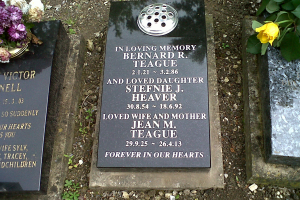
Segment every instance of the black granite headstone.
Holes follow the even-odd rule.
[[[274,48],[269,48],[266,55],[260,59],[260,81],[261,89],[260,87],[261,96],[263,125],[266,159],[268,162],[292,165],[300,165],[300,91],[299,93],[300,85],[300,62],[299,60],[288,62],[282,57],[279,50]]]
[[[36,23],[32,31],[43,43],[41,46],[32,44],[30,46],[29,51],[19,58],[12,59],[9,64],[0,64],[0,164],[0,192],[23,191],[41,191],[41,181],[42,173],[46,173],[46,167],[49,170],[51,152],[51,146],[43,153],[44,149],[44,139],[47,140],[45,143],[50,146],[49,141],[53,140],[53,130],[56,129],[50,125],[55,119],[58,107],[56,102],[59,98],[58,89],[63,82],[63,76],[67,59],[69,44],[69,39],[60,21],[53,21]]]
[[[173,0],[163,1],[158,2],[152,1],[112,2],[108,29],[106,51],[103,85],[99,139],[98,160],[97,167],[105,168],[210,168],[210,143],[208,105],[208,84],[206,43],[205,10],[203,0]],[[162,32],[168,32],[165,36]]]

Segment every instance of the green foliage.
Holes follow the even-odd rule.
[[[87,133],[87,129],[86,131],[87,127],[83,127],[82,123],[80,121],[80,125],[79,132],[84,135]]]
[[[284,10],[290,11],[294,9],[294,6],[292,2],[290,1],[288,2],[283,4],[282,7]]]
[[[281,53],[284,58],[288,61],[293,61],[291,60],[299,59],[300,57],[300,48],[299,35],[293,32],[289,32],[291,33],[285,34],[287,35],[283,38],[282,43],[280,47],[281,47]]]
[[[230,47],[228,44],[222,43],[222,48],[224,48],[225,49]]]
[[[24,23],[24,24],[27,30],[28,28],[29,30],[34,27],[34,24],[32,23]]]
[[[72,180],[66,180],[64,185],[66,189],[65,190],[62,195],[62,199],[69,200],[78,200],[79,195],[80,197],[78,190],[80,187],[79,188],[79,183],[75,184]]]
[[[268,4],[270,0],[263,0],[262,3],[257,12],[257,15],[260,15],[266,8],[266,7]]]
[[[247,52],[254,54],[258,54],[261,53],[262,44],[261,44],[259,39],[257,39],[257,34],[250,36],[248,40],[247,47]]]
[[[70,188],[72,187],[73,183],[73,181],[71,180],[67,180],[66,179],[65,184],[64,186]]]
[[[64,156],[68,158],[68,165],[72,165],[73,164],[73,160],[72,160],[74,156],[75,155],[68,155],[64,154]]]
[[[70,169],[74,168],[72,167],[76,168],[78,165],[77,164],[73,165],[73,159],[74,155],[69,155],[63,154],[65,155],[63,156],[68,158],[68,164]]]
[[[75,191],[76,192],[69,191],[65,191],[62,196],[62,199],[69,200],[78,200],[79,194],[79,192]]]
[[[265,23],[273,22],[278,25],[279,29],[279,36],[273,41],[273,46],[280,48],[282,56],[288,61],[300,59],[300,43],[299,39],[300,35],[300,0],[263,0],[257,12],[257,16],[261,14],[266,10],[270,15],[265,19]],[[247,52],[255,54],[260,54],[264,55],[269,44],[269,43],[264,44],[260,44],[260,42],[257,38],[257,33],[249,37],[247,45]],[[254,30],[264,25],[256,21],[253,21],[252,26]]]
[[[180,197],[178,193],[175,197],[175,199],[180,199],[178,198]]]
[[[298,18],[300,18],[300,4],[296,9],[291,12],[292,13]]]
[[[75,24],[76,23],[72,20],[70,19],[65,22],[69,25],[70,25],[70,26]]]
[[[271,1],[267,4],[266,9],[269,13],[273,13],[280,10],[280,5],[279,7],[278,3],[273,0],[269,0]]]
[[[254,20],[253,22],[252,20],[252,27],[254,31],[255,29],[260,27],[264,25],[259,22]]]
[[[92,122],[93,121],[92,117],[93,113],[93,109],[87,109],[86,112],[87,116],[86,117],[87,121],[89,118]]]
[[[69,31],[70,34],[76,34],[76,31],[75,30],[70,28]]]
[[[300,19],[296,25],[296,29],[297,35],[300,35]]]
[[[261,49],[261,53],[263,56],[266,52],[267,48],[269,44],[268,43],[264,43],[265,44],[262,44]]]

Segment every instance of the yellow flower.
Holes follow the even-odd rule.
[[[259,33],[257,36],[261,43],[267,43],[269,42],[272,46],[273,41],[277,38],[279,34],[279,30],[278,25],[272,22],[270,23],[268,23],[260,27],[255,29],[256,32],[260,32]]]

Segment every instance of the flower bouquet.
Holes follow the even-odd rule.
[[[259,54],[264,55],[266,51],[269,44],[274,47],[280,48],[281,54],[288,62],[293,60],[300,59],[300,0],[263,0],[262,3],[257,12],[258,16],[266,10],[268,15],[265,19],[263,24],[259,22],[254,20],[252,23],[252,27],[256,33],[249,37],[247,45],[247,52],[255,54]]]
[[[31,22],[40,21],[44,13],[44,6],[40,0],[32,0],[29,4],[24,0],[0,0],[0,63],[8,63],[10,59],[14,56],[19,55],[19,53],[14,53],[14,55],[11,54],[12,49],[21,49],[26,50],[29,42],[33,42],[38,44],[42,43],[32,34],[30,30],[33,26]]]

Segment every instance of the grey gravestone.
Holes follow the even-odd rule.
[[[31,44],[29,51],[19,58],[14,59],[8,64],[0,64],[0,149],[0,192],[25,191],[43,191],[47,186],[47,174],[50,168],[51,154],[51,142],[53,142],[54,133],[56,128],[51,125],[56,119],[56,114],[58,110],[58,104],[60,96],[59,90],[63,82],[63,77],[68,55],[69,43],[69,39],[60,21],[45,22],[35,23],[35,27],[32,30],[35,35],[44,42],[41,46]],[[41,185],[41,178],[45,176],[44,178]],[[43,153],[44,148],[48,150]],[[44,147],[44,140],[46,141]]]
[[[292,165],[300,165],[300,105],[300,60],[288,62],[280,55],[280,50],[273,48],[269,48],[266,56],[262,57],[260,60],[260,82],[261,86],[260,90],[261,94],[263,127],[265,138],[265,151],[268,162]]]
[[[204,1],[197,1],[175,0],[171,1],[162,1],[158,4],[153,1],[112,2],[108,29],[106,51],[103,86],[97,167],[104,168],[205,168],[210,167],[210,144],[208,98],[208,85],[205,18]]]

